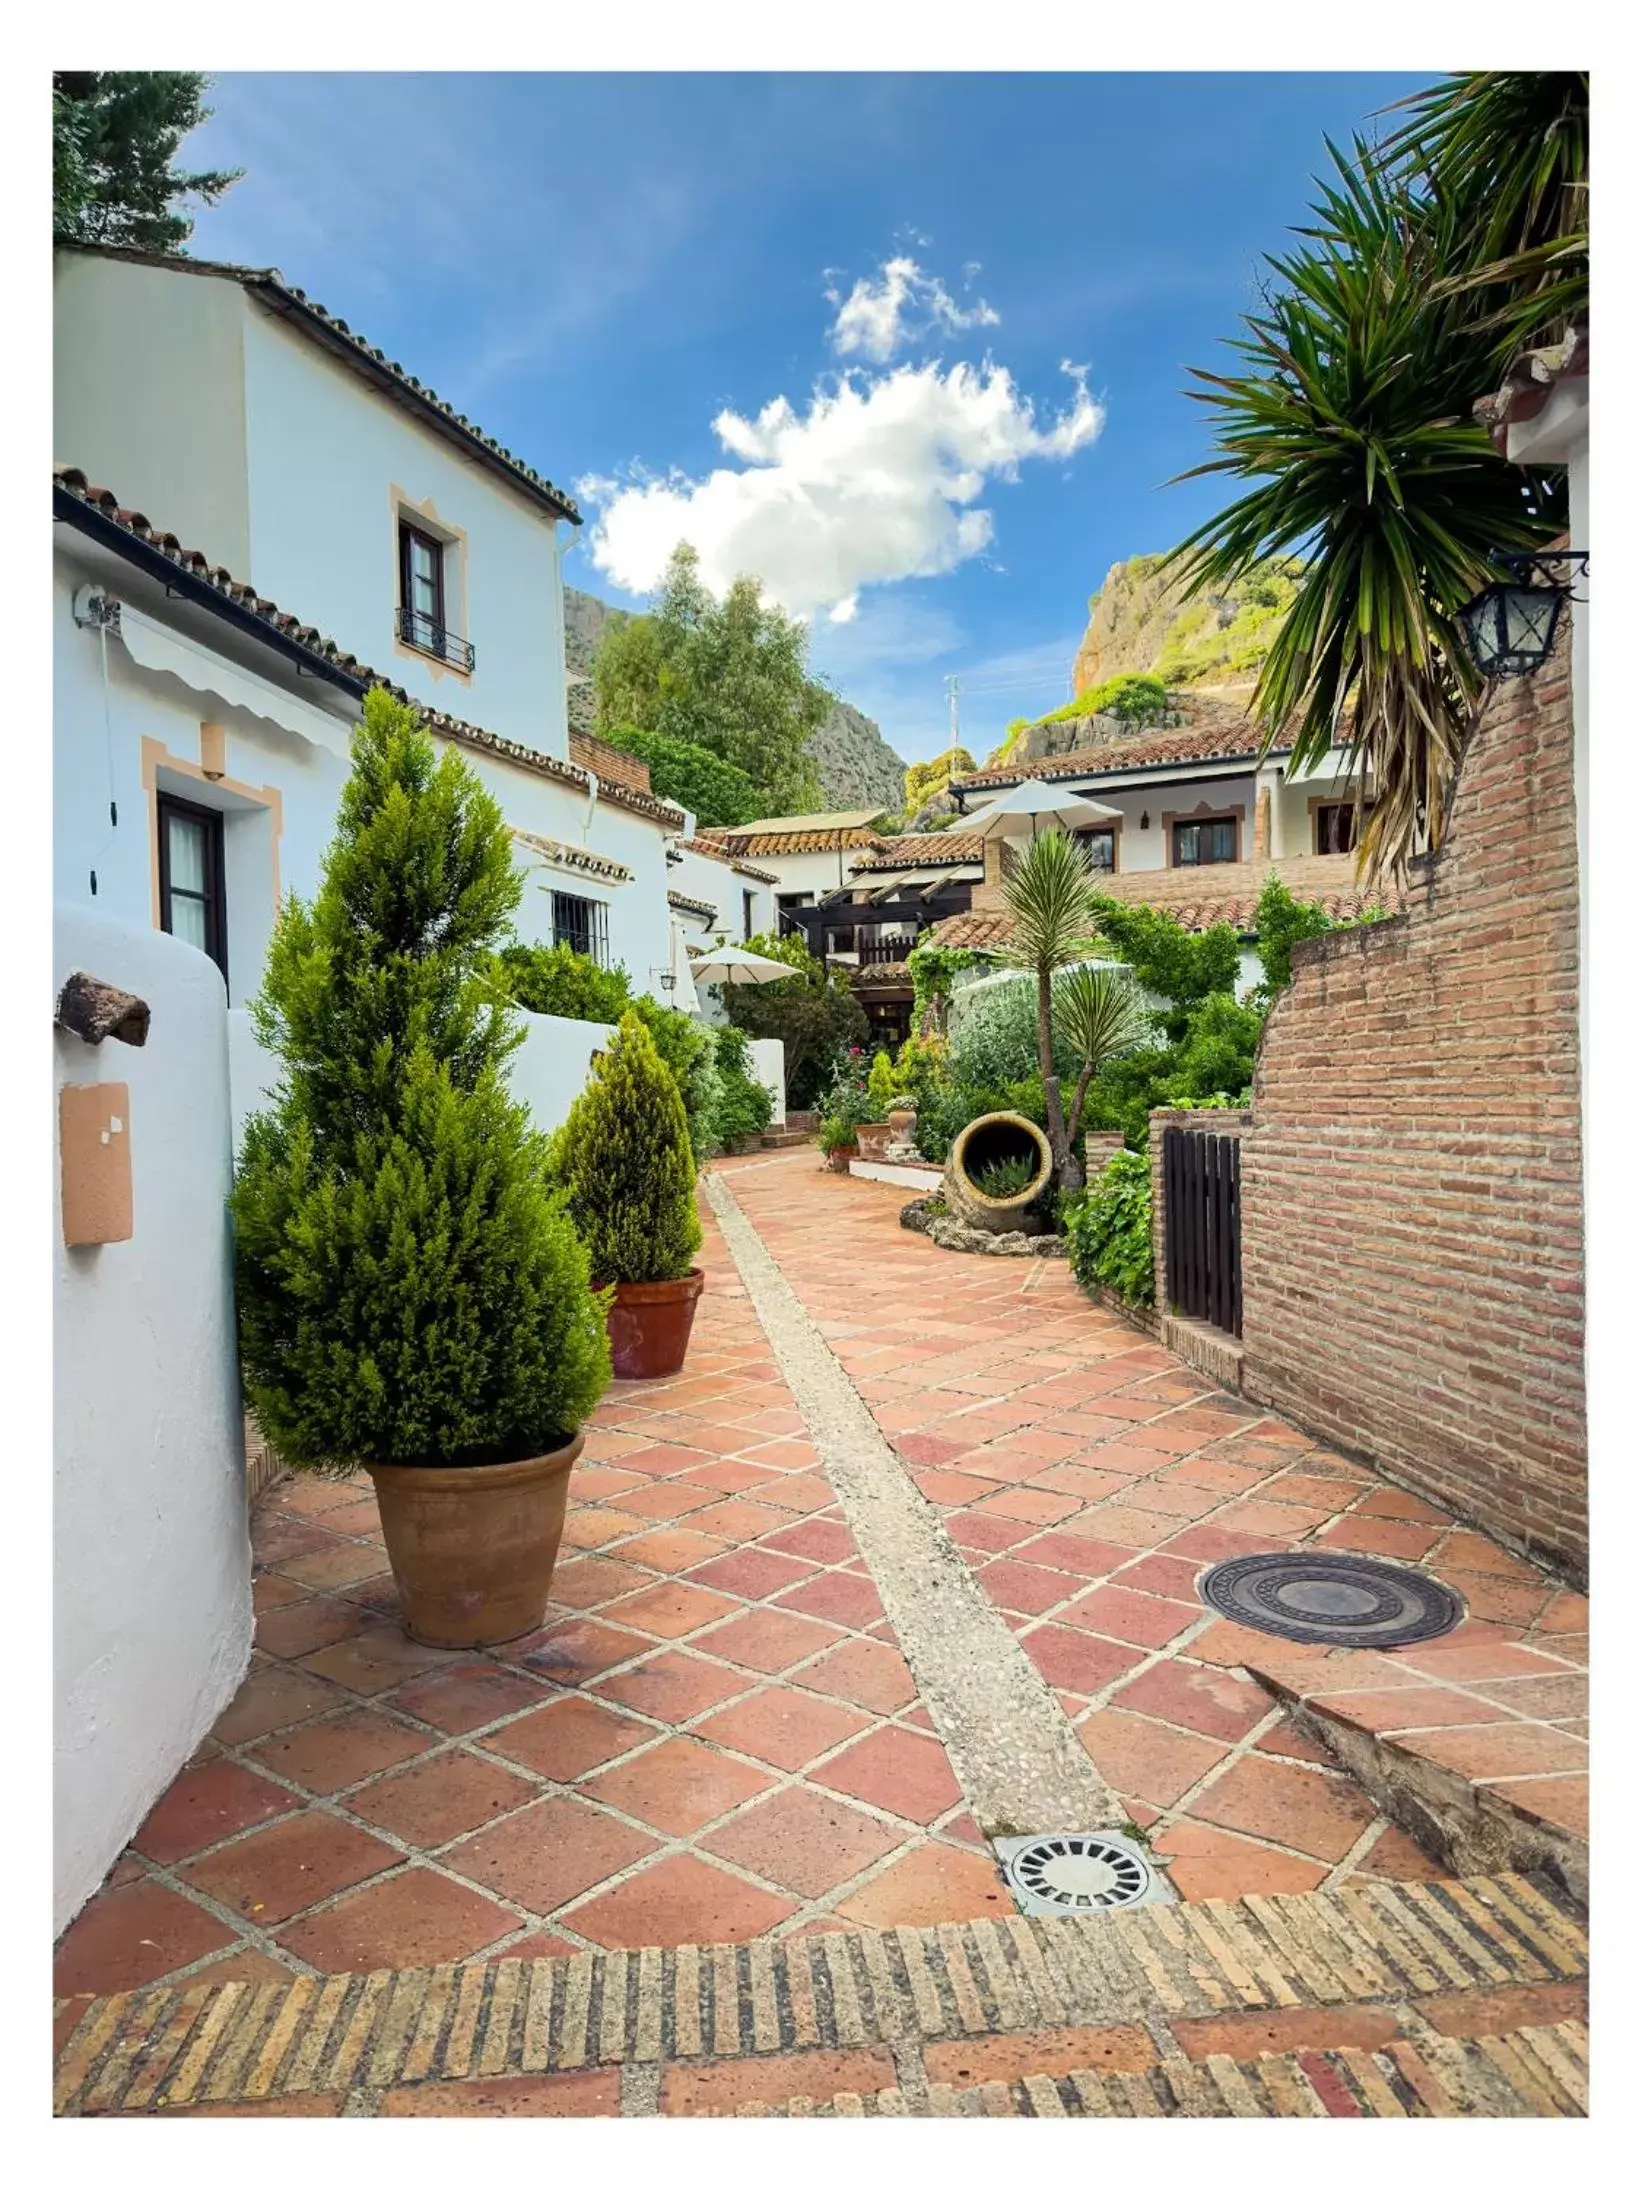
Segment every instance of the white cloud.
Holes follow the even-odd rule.
[[[713,429],[735,466],[716,467],[703,478],[638,476],[618,488],[609,480],[578,481],[578,493],[602,510],[588,545],[595,566],[621,590],[640,595],[655,587],[676,544],[687,538],[700,554],[703,580],[719,594],[740,574],[752,573],[790,614],[849,622],[863,586],[947,573],[988,549],[994,518],[979,502],[989,484],[1012,481],[1025,460],[1065,460],[1098,438],[1106,414],[1088,392],[1082,368],[1064,365],[1076,391],[1063,409],[1042,422],[1005,367],[906,365],[876,376],[845,372],[835,384],[815,386],[802,413],[783,395],[752,417],[725,410]]]
[[[880,278],[861,277],[841,302],[836,287],[826,289],[827,300],[840,306],[829,335],[839,356],[859,356],[881,364],[922,338],[1000,323],[998,313],[981,298],[967,309],[953,298],[939,278],[926,274],[911,257],[894,257],[880,266]],[[980,268],[966,267],[966,287]]]

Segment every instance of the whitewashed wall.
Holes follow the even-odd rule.
[[[773,885],[741,874],[724,862],[693,850],[687,841],[676,846],[683,854],[682,860],[671,868],[670,887],[691,898],[712,903],[716,909],[711,931],[714,938],[725,938],[740,945],[746,934],[744,893],[751,895],[751,934],[771,933],[775,925]]]
[[[203,954],[172,938],[59,904],[53,931],[53,992],[78,969],[144,997],[153,1023],[144,1048],[55,1034],[55,1085],[124,1081],[129,1087],[135,1235],[127,1242],[66,1249],[54,1207],[54,1929],[70,1921],[236,1690],[248,1662],[251,1637],[250,1569],[226,1196],[230,1181],[230,1112],[225,1000],[217,970]]]
[[[784,1055],[784,1044],[777,1039],[755,1039],[749,1044],[754,1073],[771,1092],[774,1102],[772,1124],[777,1127],[785,1125],[787,1112]]]

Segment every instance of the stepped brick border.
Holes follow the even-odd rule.
[[[294,2113],[339,2098],[349,2111],[401,2110],[394,2097],[438,2084],[505,2083],[624,2070],[586,2111],[734,2111],[748,2103],[781,2103],[807,2080],[812,2100],[900,2081],[1014,2080],[1038,2061],[1160,2070],[1175,2088],[1183,2059],[1372,2044],[1403,2036],[1464,2038],[1576,2019],[1588,1950],[1581,1925],[1525,1878],[1504,1876],[1427,1885],[1378,1882],[1327,1893],[1122,1911],[1102,1918],[1011,1919],[722,1946],[588,1953],[254,1984],[167,1988],[59,2003],[54,2109],[61,2114],[135,2113],[252,2104]]]

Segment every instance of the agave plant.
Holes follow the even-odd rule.
[[[1090,1084],[1102,1065],[1145,1044],[1151,1039],[1151,1023],[1129,973],[1084,964],[1065,974],[1055,994],[1055,1016],[1062,1035],[1078,1059],[1079,1071],[1067,1117],[1068,1141],[1075,1150]]]
[[[1194,397],[1214,410],[1220,455],[1183,476],[1217,473],[1260,482],[1193,533],[1170,558],[1186,568],[1189,594],[1230,582],[1274,554],[1299,555],[1307,566],[1300,592],[1267,655],[1254,700],[1266,751],[1281,734],[1292,744],[1291,772],[1330,761],[1375,798],[1360,835],[1360,868],[1374,875],[1441,841],[1448,785],[1482,689],[1455,614],[1492,577],[1492,559],[1546,544],[1564,524],[1564,481],[1506,465],[1471,409],[1502,371],[1509,337],[1488,326],[1499,291],[1458,286],[1453,278],[1476,267],[1459,199],[1442,193],[1418,195],[1359,139],[1349,161],[1330,145],[1337,176],[1322,186],[1303,248],[1270,261],[1279,282],[1232,347],[1247,369],[1232,376],[1194,369]]]
[[[1072,1150],[1053,1053],[1052,1011],[1054,975],[1092,951],[1096,926],[1094,877],[1087,850],[1061,829],[1051,827],[1036,837],[1023,853],[1006,857],[1002,892],[1013,917],[1012,937],[1001,953],[1004,962],[1032,974],[1036,983],[1037,1051],[1044,1092],[1046,1126],[1058,1184],[1072,1191],[1082,1183],[1081,1169]]]

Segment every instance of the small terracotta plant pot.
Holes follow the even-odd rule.
[[[700,1269],[692,1269],[684,1279],[616,1284],[608,1318],[613,1376],[627,1380],[652,1379],[676,1374],[684,1363],[704,1276]]]
[[[827,1152],[827,1165],[832,1171],[847,1174],[852,1161],[858,1153],[857,1144],[851,1143],[846,1145],[830,1148]]]
[[[369,1464],[405,1625],[413,1640],[452,1650],[496,1645],[530,1632],[543,1623],[564,1522],[570,1473],[584,1446],[580,1431],[564,1445],[539,1455],[496,1465],[449,1468]]]
[[[891,1124],[887,1120],[879,1122],[865,1122],[857,1127],[857,1141],[858,1151],[863,1160],[882,1161],[892,1135]]]
[[[910,1140],[915,1129],[917,1116],[916,1107],[910,1104],[899,1104],[888,1113],[889,1138],[891,1142],[902,1142]]]

